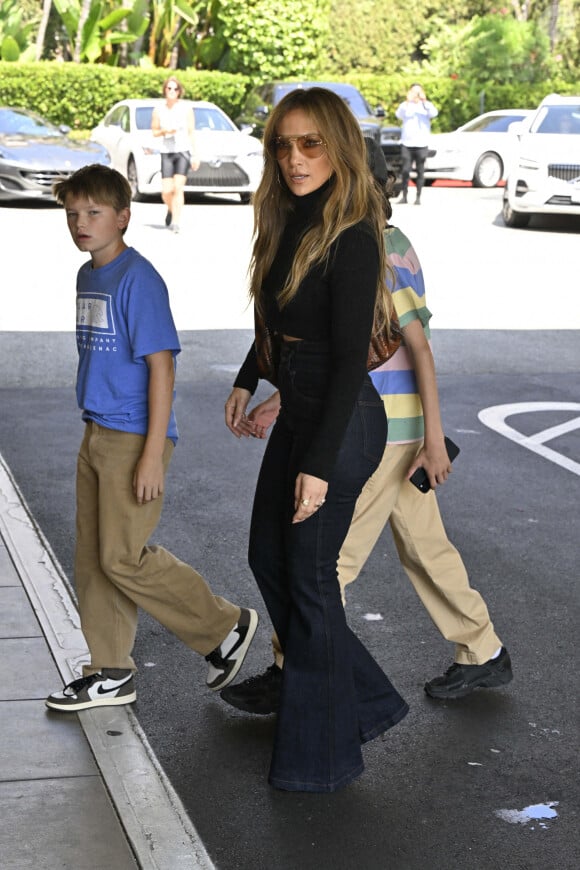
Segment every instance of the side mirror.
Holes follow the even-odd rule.
[[[384,118],[386,115],[384,108],[382,105],[377,105],[375,109],[375,116],[380,118]]]
[[[524,131],[525,126],[522,121],[516,121],[509,124],[508,129],[508,133],[512,135],[521,136]]]
[[[71,130],[70,126],[64,124],[59,126],[59,131],[64,135],[65,135],[69,134]]]

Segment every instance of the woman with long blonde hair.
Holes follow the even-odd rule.
[[[279,711],[269,782],[275,787],[291,791],[332,792],[354,780],[364,769],[360,745],[389,729],[407,714],[407,706],[376,662],[347,625],[337,577],[337,560],[361,489],[381,461],[387,428],[384,406],[367,373],[367,357],[372,331],[390,320],[391,306],[383,242],[384,210],[368,170],[363,135],[345,102],[324,88],[291,91],[273,111],[265,130],[265,162],[263,178],[255,197],[255,228],[250,290],[258,316],[279,351],[274,378],[281,394],[281,410],[266,448],[255,495],[250,536],[249,561],[284,652]],[[226,404],[226,425],[239,438],[248,404],[259,380],[262,331],[258,332]]]

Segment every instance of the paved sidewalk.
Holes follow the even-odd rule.
[[[65,715],[48,710],[43,701],[48,693],[79,675],[80,664],[88,658],[71,589],[41,531],[37,528],[8,469],[0,455],[0,851],[2,867],[11,870],[30,868],[69,868],[73,870],[150,870],[214,870],[212,863],[182,805],[155,758],[130,707],[106,708]]]

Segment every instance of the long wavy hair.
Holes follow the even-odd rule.
[[[303,110],[312,121],[312,129],[304,132],[317,132],[325,142],[326,152],[332,168],[332,179],[318,220],[304,235],[299,244],[288,279],[278,294],[278,303],[282,308],[293,299],[302,281],[313,266],[327,263],[332,244],[345,229],[364,220],[376,238],[380,261],[375,308],[374,332],[389,326],[393,307],[388,282],[394,287],[394,275],[386,256],[383,238],[385,213],[381,195],[374,183],[368,167],[364,140],[357,122],[343,99],[325,88],[314,87],[290,92],[273,109],[264,132],[264,172],[254,199],[254,242],[250,268],[250,294],[259,312],[263,310],[262,285],[275,257],[288,216],[293,207],[291,194],[281,174],[270,143],[277,134],[279,123],[292,110]]]

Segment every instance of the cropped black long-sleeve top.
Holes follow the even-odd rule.
[[[379,254],[376,240],[368,224],[361,222],[343,231],[333,245],[327,264],[313,267],[301,283],[294,298],[281,310],[276,297],[284,285],[301,238],[317,217],[328,191],[328,184],[302,197],[293,197],[294,208],[289,217],[277,253],[263,285],[264,301],[264,321],[270,331],[298,338],[329,343],[332,368],[323,416],[302,464],[301,471],[325,480],[329,479],[365,374],[370,337],[373,323],[379,264]],[[253,343],[234,384],[254,394],[259,378],[255,347]]]

